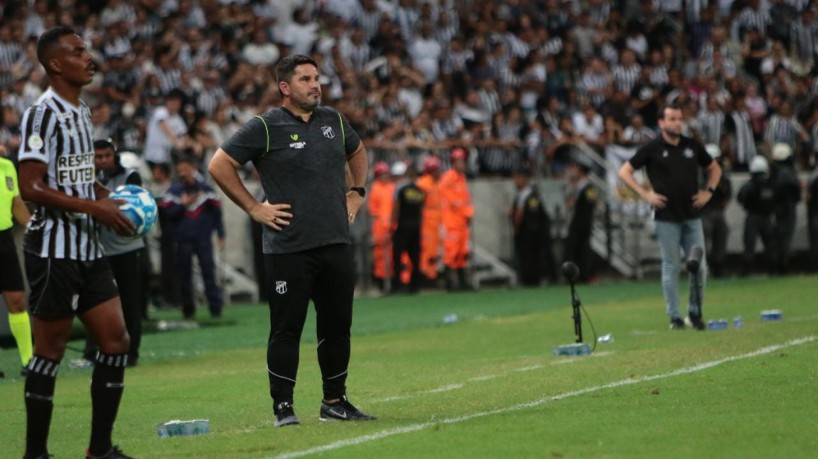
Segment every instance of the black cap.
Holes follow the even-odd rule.
[[[170,90],[166,96],[166,99],[178,99],[182,101],[184,103],[187,97],[186,93],[181,89],[179,88],[175,88],[171,90]]]
[[[116,147],[111,138],[106,138],[108,139],[98,139],[94,141],[93,146],[95,149],[102,148],[109,148],[116,152]]]

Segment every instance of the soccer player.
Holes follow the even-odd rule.
[[[107,190],[95,182],[93,135],[89,108],[80,98],[81,89],[91,82],[96,70],[96,65],[84,42],[71,28],[61,26],[47,30],[38,38],[37,55],[49,78],[51,86],[24,114],[21,125],[20,170],[20,189],[23,199],[37,205],[27,229],[24,242],[26,269],[31,289],[29,302],[34,334],[34,354],[29,363],[25,387],[27,426],[25,459],[48,458],[47,441],[50,428],[56,379],[75,315],[79,318],[99,346],[91,381],[92,414],[90,444],[86,453],[86,458],[128,459],[118,447],[112,445],[111,436],[124,386],[124,375],[130,343],[117,290],[110,266],[104,256],[98,232],[100,223],[123,235],[133,234],[134,226],[118,208],[120,202],[107,199]]]
[[[270,286],[269,302],[271,328],[268,341],[267,368],[277,427],[300,423],[293,410],[293,390],[296,383],[300,340],[310,299],[314,302],[317,322],[318,358],[323,384],[323,401],[320,408],[320,419],[349,421],[375,419],[360,411],[347,400],[345,384],[350,356],[350,335],[355,274],[349,229],[363,203],[368,163],[365,148],[358,135],[340,113],[330,108],[320,106],[321,94],[317,64],[307,55],[291,55],[280,60],[275,69],[282,105],[252,119],[216,151],[209,165],[209,173],[230,199],[257,221],[265,225],[263,236],[266,270]],[[257,202],[241,181],[237,169],[251,160],[259,172],[267,201]],[[352,186],[348,189],[345,181],[345,163],[349,168]]]
[[[9,324],[13,335],[16,341],[23,368],[21,374],[25,375],[27,365],[32,356],[32,345],[30,319],[25,307],[25,294],[22,273],[12,232],[13,223],[12,216],[19,224],[26,225],[30,218],[29,212],[19,194],[19,190],[16,170],[14,164],[6,158],[7,152],[6,147],[0,144],[0,289],[8,309]],[[0,377],[5,376],[0,371]]]

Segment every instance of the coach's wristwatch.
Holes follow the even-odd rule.
[[[352,187],[351,186],[350,191],[353,191],[359,194],[362,198],[365,197],[366,193],[366,191],[364,187]]]
[[[716,190],[714,187],[710,186],[709,185],[706,189],[706,191],[711,192],[709,193],[714,194]]]

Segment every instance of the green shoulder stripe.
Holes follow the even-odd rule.
[[[340,127],[342,135],[342,141],[345,146],[345,131],[343,123],[343,120],[341,115],[340,112],[336,112],[338,116],[339,120]]]
[[[265,129],[266,135],[266,147],[265,154],[269,153],[270,149],[270,136],[269,129],[266,122],[262,116],[256,114],[255,118],[258,118],[263,124]]]

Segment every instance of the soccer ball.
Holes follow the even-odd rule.
[[[151,230],[157,219],[157,204],[151,193],[141,187],[134,185],[123,185],[118,187],[109,196],[110,199],[123,200],[127,202],[120,205],[120,209],[127,218],[134,224],[135,228],[134,234],[128,237],[134,239],[146,236]]]

